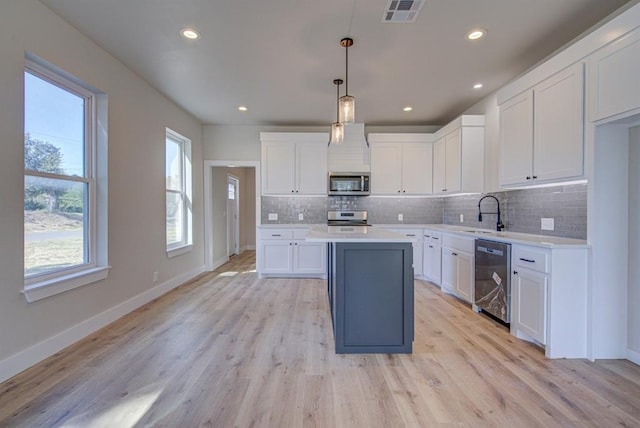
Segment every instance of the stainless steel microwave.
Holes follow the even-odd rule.
[[[370,173],[351,173],[337,172],[335,173],[329,173],[328,182],[328,195],[366,196],[370,194]]]

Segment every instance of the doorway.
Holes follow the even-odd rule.
[[[229,174],[227,177],[227,256],[239,255],[240,244],[239,242],[240,236],[239,225],[240,203],[239,205],[240,197],[239,192],[240,184],[238,178]]]
[[[260,192],[260,161],[219,161],[205,160],[204,165],[204,239],[205,261],[206,270],[211,271],[229,261],[230,250],[234,249],[234,244],[228,245],[232,240],[228,237],[229,223],[229,193],[229,175],[239,179],[239,185],[235,196],[240,208],[235,210],[239,218],[239,233],[236,228],[234,240],[239,238],[239,247],[236,252],[241,253],[245,250],[255,250],[256,240],[256,227],[260,220],[261,205]]]

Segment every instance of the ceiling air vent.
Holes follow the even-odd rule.
[[[414,23],[417,17],[426,0],[389,0],[382,19],[382,23]]]

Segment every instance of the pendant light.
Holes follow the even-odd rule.
[[[339,144],[343,142],[344,138],[344,125],[340,122],[339,117],[340,104],[339,103],[339,86],[343,83],[343,79],[334,79],[333,82],[337,88],[336,105],[337,109],[336,114],[336,122],[331,124],[331,133],[330,140],[329,144]]]
[[[355,117],[355,97],[348,95],[348,48],[353,45],[353,39],[349,38],[344,38],[340,41],[340,45],[345,48],[346,57],[345,66],[345,95],[339,98],[339,122],[344,125],[346,125],[354,123]]]

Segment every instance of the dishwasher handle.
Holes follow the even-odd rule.
[[[504,255],[504,253],[502,250],[494,249],[478,245],[476,248],[477,251],[480,252],[486,253],[491,255],[500,256],[500,257]]]

